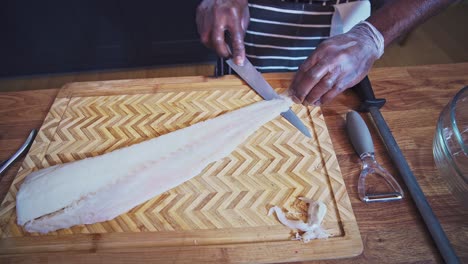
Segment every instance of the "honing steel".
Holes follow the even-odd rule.
[[[362,102],[359,111],[365,112],[369,112],[375,124],[391,158],[394,164],[397,168],[407,187],[428,229],[442,256],[446,263],[459,263],[459,260],[447,237],[419,185],[391,132],[379,109],[386,103],[385,99],[376,99],[370,82],[367,76],[352,89],[358,94]]]

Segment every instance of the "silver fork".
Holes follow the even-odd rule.
[[[24,154],[25,154],[32,144],[37,134],[37,130],[33,129],[26,140],[20,147],[11,157],[4,161],[0,162],[0,176],[20,157]]]

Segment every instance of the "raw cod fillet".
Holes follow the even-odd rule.
[[[76,225],[89,224],[110,220],[157,195],[181,184],[200,173],[209,164],[228,156],[235,148],[260,127],[288,109],[292,103],[289,99],[262,101],[220,116],[156,138],[102,155],[65,164],[57,165],[28,174],[17,195],[17,222],[28,231],[45,233]]]

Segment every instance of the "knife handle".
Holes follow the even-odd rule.
[[[363,112],[368,112],[370,107],[375,107],[379,109],[386,103],[386,99],[376,99],[375,96],[374,92],[369,79],[367,75],[364,79],[353,87],[352,88],[357,94],[361,100],[361,104],[358,110],[358,111]]]
[[[346,128],[348,136],[355,150],[359,156],[365,153],[374,153],[374,147],[371,135],[369,130],[365,122],[362,118],[358,113],[354,111],[349,111],[346,116]]]

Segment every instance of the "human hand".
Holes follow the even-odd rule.
[[[355,85],[365,77],[375,61],[382,56],[384,47],[384,40],[380,32],[367,22],[363,22],[352,28],[349,32],[331,37],[320,44],[311,56],[301,65],[292,82],[289,90],[289,94],[294,102],[306,105],[320,105],[330,101],[340,93],[349,88]]]
[[[198,31],[202,42],[204,45],[215,50],[218,55],[222,57],[230,57],[230,50],[225,40],[225,31],[227,30],[230,34],[232,42],[232,55],[234,62],[238,65],[243,65],[245,57],[244,37],[249,21],[249,13],[247,0],[205,0],[197,7],[197,12],[196,19]]]

